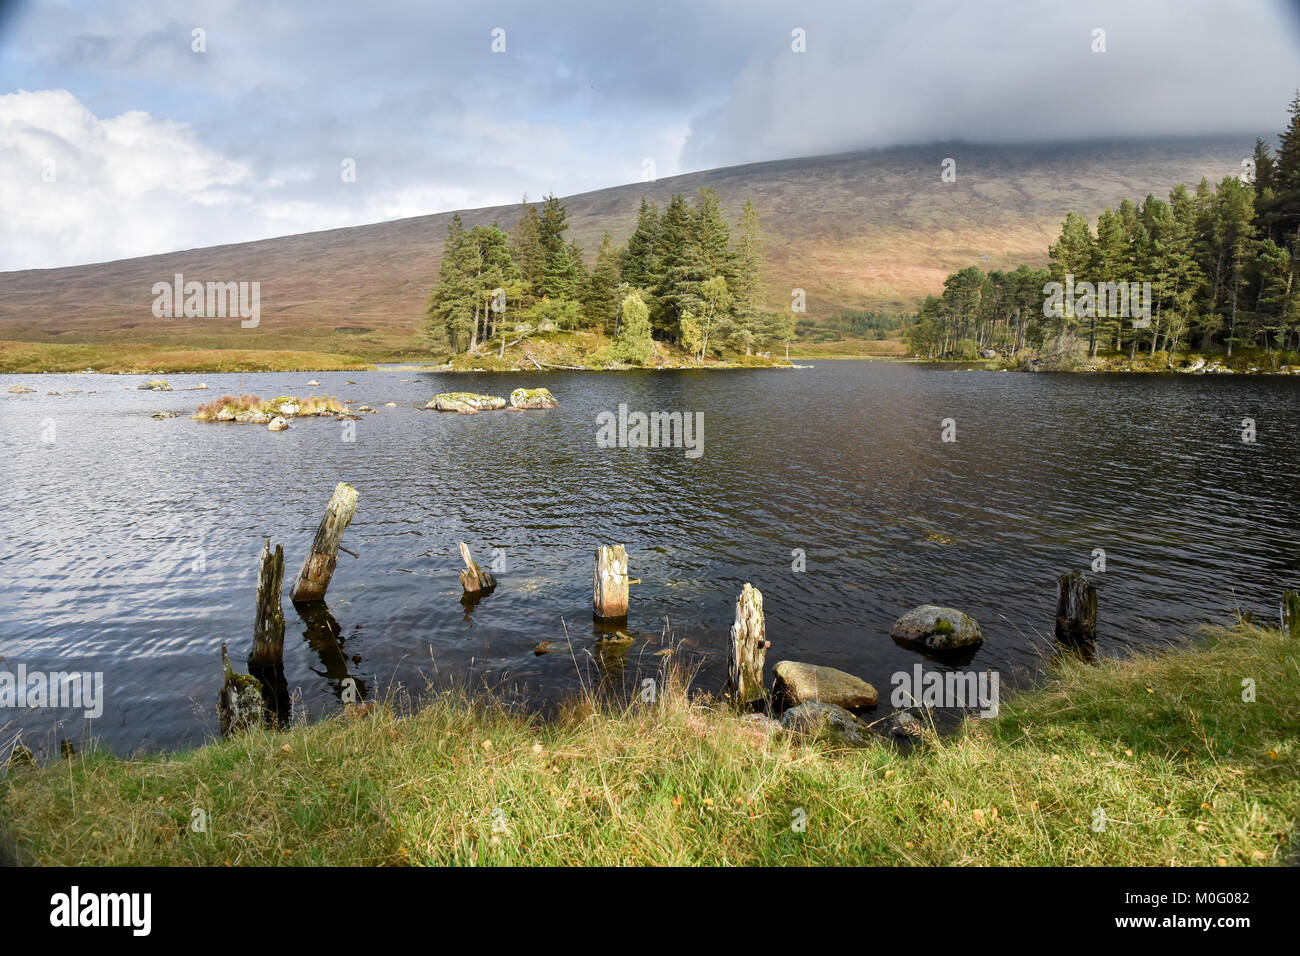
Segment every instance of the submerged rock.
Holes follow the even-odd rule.
[[[546,387],[531,389],[519,388],[512,391],[510,397],[510,404],[513,408],[526,409],[540,409],[558,407],[558,402]]]
[[[959,610],[928,604],[916,607],[908,611],[897,620],[891,629],[891,637],[901,643],[921,645],[936,651],[953,650],[979,644],[984,640],[978,624],[974,618]]]
[[[475,414],[481,411],[502,409],[507,405],[506,400],[500,397],[466,392],[438,393],[424,408],[442,411],[457,412],[463,414]]]
[[[814,736],[820,733],[828,733],[838,740],[857,746],[867,745],[871,738],[871,732],[867,724],[847,710],[836,705],[818,701],[810,701],[789,709],[782,715],[780,723],[783,729],[794,734]]]
[[[16,394],[25,394],[36,393],[35,389],[23,385],[17,384],[12,386],[8,389],[9,393]]]
[[[852,710],[876,707],[878,700],[877,691],[871,684],[851,674],[829,667],[792,661],[781,661],[776,664],[774,694],[794,704],[819,701]]]
[[[319,381],[313,379],[306,384],[310,387],[320,385]]]
[[[173,391],[172,386],[164,380],[160,379],[156,379],[137,386],[137,390],[168,391]]]
[[[273,431],[282,431],[288,428],[288,423],[284,418],[277,416],[271,420],[267,426],[268,430]]]
[[[178,417],[176,413],[166,410],[158,410],[153,413],[151,417],[154,419],[159,420],[174,418]]]

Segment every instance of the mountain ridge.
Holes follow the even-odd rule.
[[[823,320],[842,308],[909,310],[954,270],[973,263],[988,269],[1043,263],[1061,221],[1071,209],[1093,218],[1108,204],[1167,193],[1174,185],[1237,174],[1253,143],[1238,135],[1168,139],[997,145],[942,143],[750,163],[605,188],[564,197],[571,225],[566,237],[579,241],[590,262],[605,230],[621,243],[632,232],[641,196],[663,205],[677,191],[691,196],[702,186],[716,189],[733,224],[746,197],[754,198],[768,238],[768,305],[786,309],[794,287],[806,289],[809,318]],[[435,280],[447,224],[458,211],[466,224],[514,225],[518,203],[439,213],[89,264],[0,273],[0,339],[53,343],[146,341],[179,348],[308,349],[367,354],[413,354],[429,289]],[[260,281],[262,316],[258,329],[241,329],[237,320],[154,318],[152,283],[170,280],[177,271],[202,281]],[[956,182],[941,182],[941,162],[956,159]]]

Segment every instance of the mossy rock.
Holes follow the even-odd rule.
[[[505,399],[500,397],[466,392],[440,393],[433,397],[424,408],[464,414],[475,414],[481,411],[503,409],[507,403]]]
[[[984,640],[977,621],[969,615],[959,610],[926,604],[911,609],[899,618],[891,629],[891,637],[900,643],[919,645],[935,651],[949,651],[976,645]]]
[[[559,403],[545,387],[531,389],[519,388],[512,391],[510,397],[510,404],[512,408],[521,409],[541,409],[557,407]]]

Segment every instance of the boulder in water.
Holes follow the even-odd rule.
[[[871,684],[851,674],[829,667],[792,661],[780,661],[775,667],[774,695],[795,705],[815,701],[831,704],[850,710],[857,710],[875,707],[879,701],[877,691]]]
[[[557,407],[559,403],[547,389],[543,387],[532,389],[519,388],[512,391],[510,397],[510,404],[512,408],[523,409],[541,409]]]
[[[424,408],[464,414],[475,414],[481,411],[502,409],[507,405],[506,400],[500,397],[466,392],[456,392],[452,393],[441,393],[433,397]]]
[[[900,643],[921,645],[935,651],[954,650],[976,645],[984,641],[979,625],[973,617],[959,610],[927,604],[910,609],[898,619],[891,629],[891,637]]]

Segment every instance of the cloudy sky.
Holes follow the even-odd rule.
[[[1281,128],[1300,75],[1300,17],[1285,0],[1084,0],[1067,4],[1005,0],[983,2],[698,0],[625,3],[538,0],[412,3],[395,0],[322,0],[271,5],[262,0],[0,2],[0,270],[68,265],[342,226],[589,189],[742,162],[953,139],[987,142],[1216,133],[1270,134]],[[1095,52],[1097,29],[1104,30],[1105,53]],[[347,160],[355,163],[355,181],[344,181]]]

